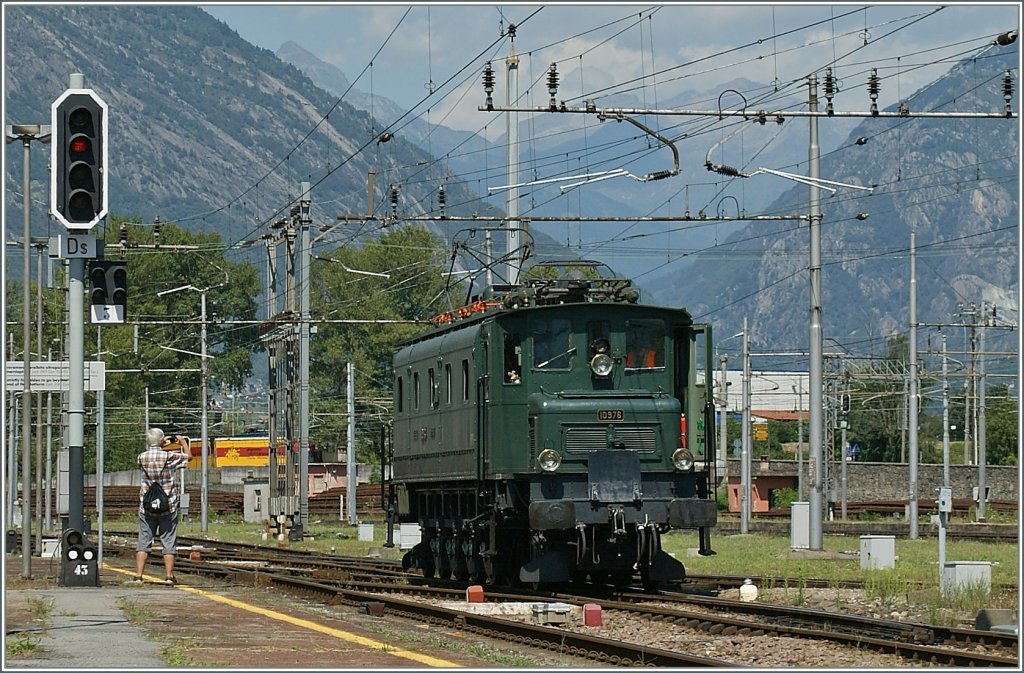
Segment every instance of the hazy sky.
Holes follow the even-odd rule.
[[[714,90],[716,84],[742,77],[762,83],[788,84],[833,61],[842,95],[836,96],[837,109],[867,109],[866,72],[874,66],[882,79],[880,108],[904,98],[948,70],[954,60],[976,50],[995,35],[1020,27],[1020,3],[953,3],[940,10],[938,5],[905,2],[872,4],[609,3],[493,4],[467,3],[374,4],[338,3],[312,5],[244,4],[200,5],[254,45],[274,51],[290,40],[343,71],[359,90],[385,96],[424,115],[429,108],[430,121],[465,129],[479,129],[484,96],[481,75],[485,61],[491,60],[496,73],[495,102],[504,103],[504,62],[509,53],[508,42],[500,39],[510,24],[516,25],[515,48],[520,58],[520,92],[531,88],[526,105],[546,105],[548,97],[545,75],[551,63],[559,64],[559,99],[582,103],[576,96],[612,93],[606,87],[633,81],[627,88],[649,107],[684,90]]]

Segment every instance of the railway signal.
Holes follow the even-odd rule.
[[[92,260],[89,269],[91,322],[95,324],[123,323],[125,319],[127,291],[127,266],[125,262],[119,262]]]
[[[61,538],[61,564],[59,582],[60,586],[99,586],[98,557],[96,546],[88,542],[83,533],[77,530],[68,528],[64,531]]]
[[[53,136],[51,147],[51,188],[50,213],[69,230],[89,230],[107,215],[107,146],[106,142],[107,120],[107,105],[91,89],[67,89],[51,106],[51,125]]]

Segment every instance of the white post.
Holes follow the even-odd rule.
[[[357,524],[356,497],[357,481],[355,451],[355,372],[354,363],[349,362],[347,366],[347,386],[348,426],[347,449],[347,485],[348,517],[349,523],[353,525]]]
[[[208,462],[207,449],[208,436],[207,361],[207,335],[206,292],[204,289],[201,293],[201,354],[200,358],[201,376],[201,402],[202,406],[201,419],[201,532],[207,532],[208,528]]]
[[[742,393],[743,405],[741,460],[741,481],[740,488],[741,520],[740,533],[746,535],[749,531],[749,526],[751,515],[751,412],[750,406],[751,402],[749,339],[747,323],[748,318],[744,317],[743,328],[743,389]]]

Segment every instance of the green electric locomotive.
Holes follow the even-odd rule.
[[[521,582],[534,585],[571,581],[627,583],[638,577],[648,586],[684,578],[683,565],[661,549],[661,536],[672,529],[699,529],[700,553],[711,554],[710,530],[717,522],[713,493],[714,433],[712,394],[704,375],[711,370],[711,328],[694,322],[685,310],[642,305],[637,291],[626,278],[589,278],[526,281],[434,318],[431,330],[399,345],[394,354],[394,415],[389,500],[389,536],[397,524],[420,524],[420,541],[403,556],[403,567],[421,569],[425,576],[495,583]]]

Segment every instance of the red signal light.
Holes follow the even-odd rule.
[[[69,148],[72,153],[81,154],[90,150],[90,143],[88,138],[82,137],[75,137],[70,143]]]

